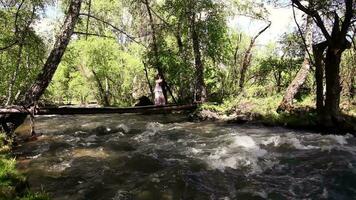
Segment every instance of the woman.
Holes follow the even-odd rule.
[[[160,75],[157,75],[157,78],[155,87],[154,91],[155,95],[155,100],[154,98],[155,105],[165,105],[165,98],[164,98],[162,86],[163,86],[163,80]]]

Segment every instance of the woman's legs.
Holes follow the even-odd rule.
[[[159,98],[159,105],[165,105],[165,99],[163,95],[163,93]]]

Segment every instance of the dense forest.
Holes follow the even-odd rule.
[[[229,112],[239,110],[266,114],[286,112],[300,108],[317,114],[322,118],[323,124],[334,125],[342,121],[340,113],[355,116],[355,77],[356,73],[355,20],[355,4],[352,0],[338,1],[252,1],[237,1],[233,0],[219,1],[208,0],[194,1],[185,0],[95,1],[22,1],[1,1],[0,10],[1,17],[0,60],[1,69],[0,98],[1,105],[23,105],[27,107],[36,104],[54,105],[73,104],[98,104],[104,106],[133,106],[141,96],[146,96],[153,99],[153,90],[156,73],[163,77],[163,93],[169,103],[184,104],[195,102],[213,102]],[[279,34],[278,38],[272,40],[264,34],[271,34],[268,30],[274,22],[269,19],[272,11],[279,8],[288,9],[294,20],[289,22],[293,28]],[[254,30],[249,31],[234,24],[240,21],[244,24],[252,23]],[[52,19],[42,23],[52,15]]]

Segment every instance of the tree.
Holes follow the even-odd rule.
[[[150,6],[148,0],[144,0],[143,3],[145,4],[149,18],[149,22],[151,27],[152,35],[152,48],[154,56],[155,63],[154,63],[159,75],[162,79],[162,90],[166,103],[167,101],[167,83],[165,79],[165,76],[162,69],[162,64],[160,61],[159,56],[159,52],[158,45],[156,37],[157,37],[155,23],[153,19],[153,18]]]
[[[207,100],[207,94],[206,87],[204,81],[204,65],[202,61],[202,59],[200,47],[201,45],[200,38],[197,31],[196,18],[196,14],[194,10],[193,10],[189,12],[190,30],[192,40],[194,56],[195,64],[195,74],[196,78],[195,89],[195,101],[199,101],[204,102]],[[196,5],[194,3],[192,9],[194,9]]]
[[[351,26],[355,21],[355,2],[352,0],[345,0],[342,2],[337,2],[326,0],[314,2],[310,2],[310,5],[307,7],[302,4],[301,0],[292,0],[293,6],[312,17],[324,37],[325,41],[319,44],[325,44],[326,49],[326,53],[322,60],[323,60],[325,67],[325,72],[326,94],[322,114],[322,120],[325,125],[328,126],[338,125],[340,121],[340,95],[341,91],[340,80],[340,64],[342,55],[345,50],[351,47],[351,43],[347,38],[348,32]],[[328,24],[328,18],[331,18],[332,24]],[[326,28],[331,25],[331,32]],[[323,15],[328,17],[323,20]],[[338,16],[343,12],[343,16]],[[324,48],[318,48],[322,50]]]
[[[252,54],[252,48],[253,48],[258,37],[264,32],[271,26],[271,22],[268,22],[268,25],[266,26],[262,29],[253,37],[252,37],[249,45],[246,51],[245,52],[243,60],[241,65],[240,72],[240,76],[239,85],[240,89],[243,89],[244,86],[246,73],[249,66],[251,62]]]
[[[48,57],[43,67],[41,73],[37,77],[34,83],[26,92],[23,99],[16,102],[18,105],[22,105],[25,109],[29,109],[31,106],[35,105],[45,91],[51,80],[59,64],[74,31],[74,28],[79,18],[79,14],[82,2],[81,0],[71,0],[62,29],[62,31],[59,36],[58,36],[53,48]],[[8,133],[6,134],[11,134],[18,126],[22,124],[28,114],[13,115],[11,114],[9,115],[5,115],[0,117],[3,129]],[[11,129],[7,123],[11,123]]]
[[[210,87],[207,83],[209,78],[206,72],[207,68],[219,70],[218,65],[226,58],[228,41],[225,11],[222,3],[210,0],[187,1],[185,0],[166,0],[160,10],[162,16],[169,16],[163,19],[165,22],[162,31],[167,40],[162,42],[162,46],[166,47],[166,51],[175,52],[174,59],[172,54],[166,54],[172,58],[167,57],[162,53],[162,60],[166,61],[170,61],[169,65],[164,64],[168,72],[180,73],[184,82],[175,79],[174,82],[179,83],[178,93],[187,92],[192,93],[195,101],[205,101],[209,96],[210,90],[214,87]],[[174,46],[169,45],[171,36],[174,40]],[[177,79],[174,76],[169,78]]]
[[[304,55],[304,60],[300,69],[295,77],[291,83],[288,87],[283,97],[283,99],[279,106],[277,110],[278,111],[290,110],[292,106],[294,97],[295,97],[300,88],[304,83],[305,82],[310,70],[311,61],[310,60],[310,52],[312,52],[312,19],[309,15],[306,20],[305,31],[305,40],[306,48]]]
[[[25,86],[33,78],[32,73],[39,69],[35,66],[42,61],[45,49],[43,42],[36,34],[31,25],[38,19],[38,12],[45,2],[40,0],[32,1],[21,1],[16,1],[18,2],[10,1],[1,2],[0,15],[0,64],[2,69],[0,74],[5,78],[6,76],[8,81],[3,81],[0,85],[0,96],[4,95],[2,103],[2,98],[0,98],[0,104],[4,103],[6,105],[12,104],[18,96],[22,93]],[[28,74],[25,77],[24,74]]]

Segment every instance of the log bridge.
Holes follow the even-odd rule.
[[[115,107],[72,107],[68,106],[52,107],[32,107],[28,109],[24,108],[20,106],[15,106],[3,108],[0,108],[0,114],[30,114],[37,115],[54,115],[52,114],[60,115],[64,115],[87,114],[112,114],[116,113],[120,114],[129,113],[152,114],[165,113],[170,113],[176,111],[191,111],[197,109],[197,104],[188,104],[186,105],[176,105],[154,106],[142,106],[121,108]]]

